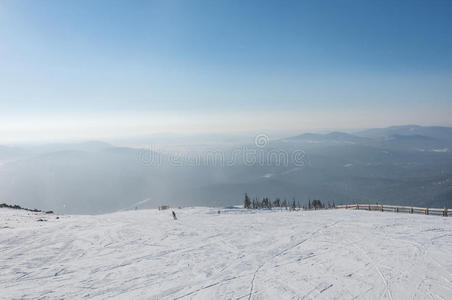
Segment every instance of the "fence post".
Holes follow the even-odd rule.
[[[370,203],[368,206],[368,210],[370,211],[371,210]]]
[[[397,206],[396,210],[397,214],[399,212],[399,208]]]
[[[381,206],[381,211],[383,212],[384,211],[383,206],[382,204]]]
[[[410,214],[413,214],[413,208],[411,206],[410,210]]]
[[[429,209],[427,207],[425,210],[425,214],[428,215],[429,213]]]
[[[443,216],[447,217],[448,215],[448,210],[449,209],[445,208],[444,207]]]
[[[359,204],[356,204],[357,208],[358,211],[359,209]]]

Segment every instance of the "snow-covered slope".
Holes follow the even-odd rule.
[[[306,212],[223,210],[218,214],[217,209],[194,208],[177,210],[178,221],[172,220],[171,211],[144,210],[92,216],[48,215],[0,208],[0,299],[18,298],[35,299],[39,298],[130,299],[315,299],[452,299],[452,218],[429,216],[345,210],[311,211]],[[41,218],[48,221],[36,221]]]

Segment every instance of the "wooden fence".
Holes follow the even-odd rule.
[[[345,205],[337,205],[336,208],[339,209],[345,209],[366,210],[387,211],[391,212],[404,213],[411,213],[411,214],[415,213],[420,214],[431,215],[448,216],[448,208],[424,208],[420,207],[400,206],[389,205],[377,204],[347,204]]]

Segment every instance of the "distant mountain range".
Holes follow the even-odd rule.
[[[75,144],[57,144],[17,147],[0,146],[0,202],[60,212],[81,213],[103,213],[136,206],[143,207],[156,207],[163,204],[175,206],[190,206],[194,205],[225,206],[242,203],[242,195],[246,192],[251,196],[296,199],[303,203],[316,198],[324,202],[347,203],[355,202],[386,203],[435,207],[452,207],[452,128],[409,125],[367,130],[353,133],[335,132],[324,134],[305,133],[300,135],[272,141],[263,148],[251,144],[238,147],[222,144],[216,147],[212,144],[204,151],[188,154],[166,152],[160,153],[144,149],[118,147],[102,142],[91,142]],[[301,164],[293,156],[303,153]],[[267,161],[260,161],[266,157],[273,158]]]
[[[395,126],[384,128],[378,128],[365,130],[357,133],[357,135],[366,137],[375,138],[380,138],[384,139],[395,135],[402,136],[422,136],[436,139],[441,140],[445,140],[452,141],[452,127],[446,127],[432,126],[428,127],[415,125],[406,125],[404,126]]]
[[[343,142],[354,143],[367,142],[370,140],[367,138],[358,136],[347,133],[341,132],[330,132],[332,133],[322,134],[306,133],[296,136],[288,138],[288,140],[294,140],[310,142]]]
[[[431,151],[448,152],[452,147],[452,128],[446,127],[425,127],[414,125],[409,125],[405,126],[396,126],[385,128],[376,128],[357,132],[353,134],[341,132],[333,132],[325,134],[321,134],[307,133],[287,138],[282,140],[289,141],[296,141],[310,143],[328,143],[332,144],[343,143],[349,143],[409,151]]]

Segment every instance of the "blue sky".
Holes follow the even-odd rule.
[[[452,1],[143,1],[40,1],[0,0],[0,132],[4,137],[41,135],[47,137],[69,134],[80,137],[90,131],[95,136],[144,134],[160,132],[187,132],[255,130],[263,129],[298,130],[321,128],[357,128],[412,123],[443,125],[451,125],[452,101]],[[258,121],[265,118],[274,118],[267,125]],[[117,120],[134,125],[119,126]]]

